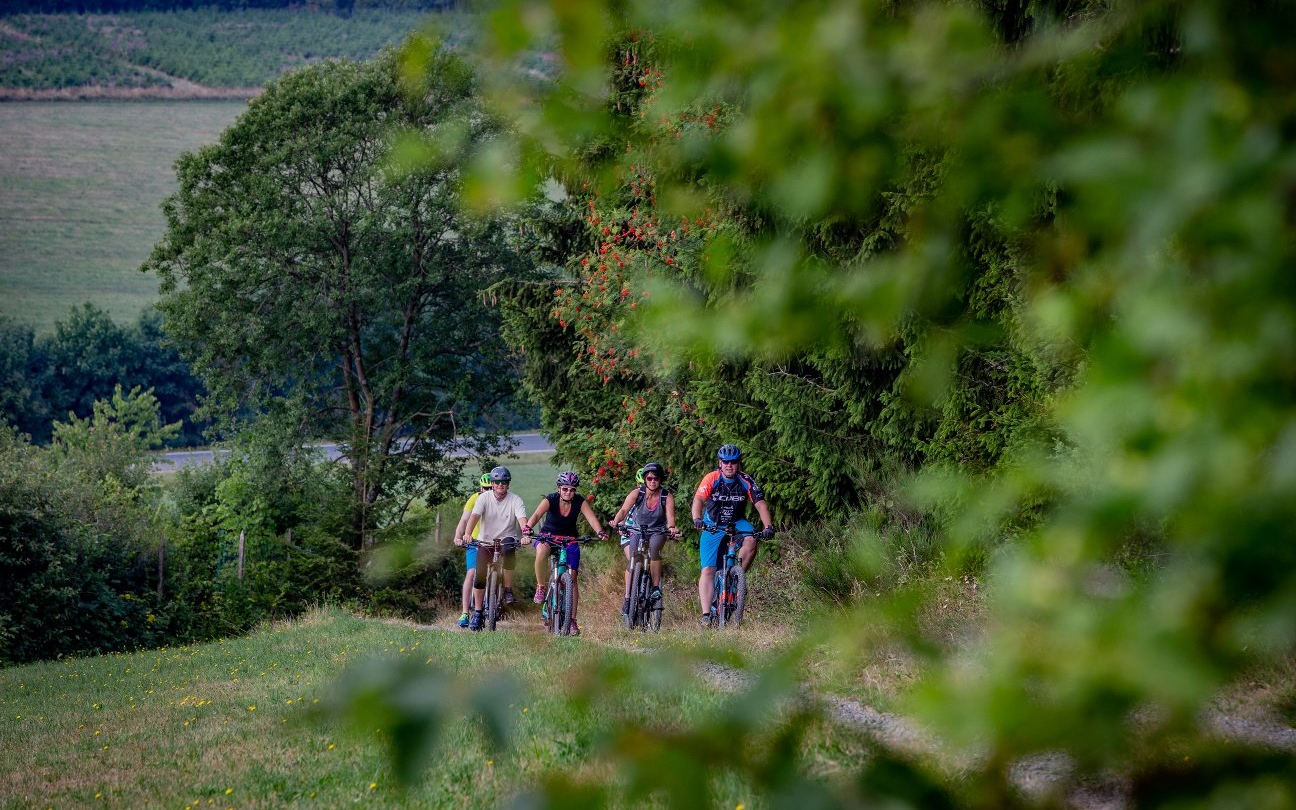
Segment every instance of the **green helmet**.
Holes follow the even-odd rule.
[[[644,470],[645,469],[641,468],[636,471],[635,481],[636,479],[636,484],[642,485],[644,482]]]
[[[492,484],[490,474],[489,472],[485,472],[480,476],[479,483],[482,488],[490,488]]]

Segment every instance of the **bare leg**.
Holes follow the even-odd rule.
[[[548,561],[550,554],[550,547],[542,543],[537,544],[534,568],[538,587],[542,589],[546,588],[548,583]]]
[[[662,562],[661,560],[651,560],[649,566],[652,583],[654,587],[659,587],[661,582]]]
[[[714,596],[714,581],[716,569],[713,565],[702,569],[701,575],[699,579],[698,588],[701,610],[704,615],[710,612],[711,603]]]
[[[631,573],[630,568],[634,552],[632,549],[633,540],[623,547],[624,553],[627,561],[627,565],[624,576],[624,598],[629,599],[631,587]]]
[[[475,569],[468,569],[463,583],[461,604],[463,613],[472,611],[472,601],[473,585],[475,581]]]
[[[577,615],[579,599],[578,570],[572,569],[571,585],[572,595],[572,606],[571,617],[574,622]]]
[[[756,556],[757,546],[756,540],[754,536],[748,536],[743,539],[739,552],[739,561],[746,572],[750,567]]]

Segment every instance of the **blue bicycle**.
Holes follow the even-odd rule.
[[[548,633],[565,636],[570,634],[574,607],[573,572],[568,565],[566,545],[571,542],[587,543],[599,539],[595,536],[567,537],[542,533],[532,535],[532,543],[543,543],[551,548],[549,559],[550,572],[547,590],[542,605],[541,616]]]
[[[716,569],[712,603],[710,607],[711,625],[716,628],[737,627],[742,620],[747,592],[745,572],[737,556],[742,539],[732,523],[725,526],[716,526],[714,531],[724,531],[724,554]]]

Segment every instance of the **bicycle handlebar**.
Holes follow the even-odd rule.
[[[509,536],[494,539],[496,540],[482,540],[478,539],[464,544],[463,548],[491,549],[500,548],[504,550],[514,550],[520,547],[521,543],[519,539],[515,537]]]
[[[542,542],[552,547],[556,547],[562,545],[572,542],[585,543],[593,542],[599,539],[597,536],[589,535],[574,537],[541,533],[533,533],[531,536],[532,542]]]

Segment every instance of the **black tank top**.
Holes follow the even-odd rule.
[[[579,494],[573,495],[571,502],[571,512],[566,517],[561,514],[561,500],[558,493],[552,493],[546,496],[549,506],[542,528],[543,533],[560,536],[571,537],[577,536],[577,523],[585,497]]]

